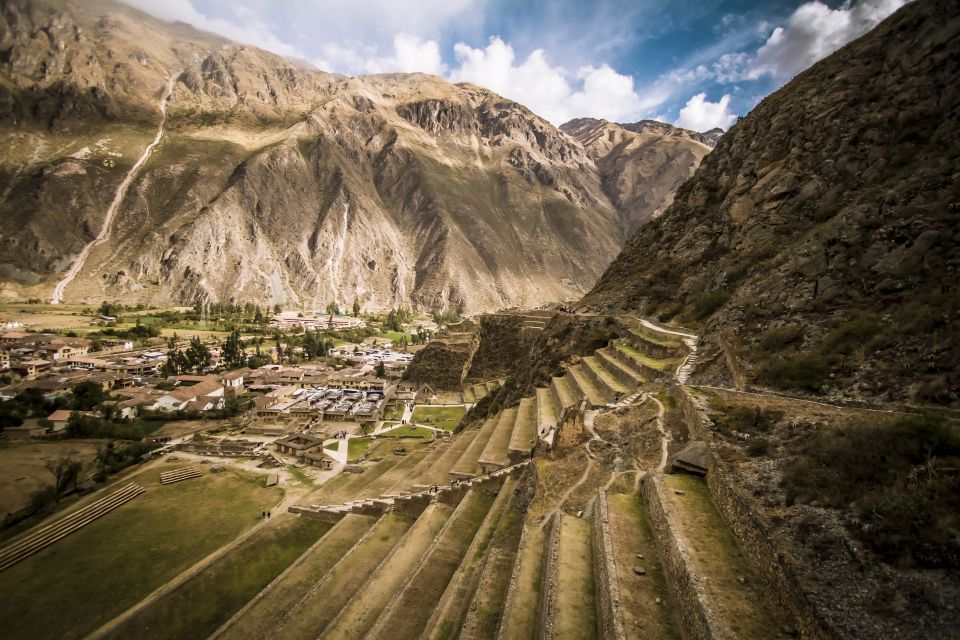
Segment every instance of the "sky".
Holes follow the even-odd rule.
[[[759,0],[291,0],[123,0],[168,22],[175,20],[286,56],[305,60],[319,69],[353,76],[389,72],[424,72],[485,87],[520,103],[557,125],[576,117],[594,117],[622,123],[652,118],[698,131],[728,127],[763,99],[804,69],[870,29],[909,0]]]

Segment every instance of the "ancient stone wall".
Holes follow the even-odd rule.
[[[600,638],[618,640],[625,638],[624,618],[621,608],[619,582],[614,561],[606,492],[601,489],[595,502],[592,528],[593,568],[597,611],[598,634]]]
[[[641,481],[640,488],[648,509],[651,527],[654,534],[663,563],[665,576],[670,590],[676,597],[685,638],[689,640],[722,640],[735,637],[711,610],[702,594],[704,589],[701,577],[694,571],[691,559],[684,544],[673,527],[669,504],[665,496],[660,471],[655,471],[647,474]]]
[[[335,523],[344,518],[349,513],[345,511],[333,511],[321,509],[314,509],[307,507],[292,505],[288,508],[288,512],[294,514],[327,522]]]
[[[708,442],[707,468],[707,484],[713,502],[724,521],[734,534],[741,549],[751,566],[766,583],[778,604],[791,613],[802,637],[818,640],[834,637],[818,614],[798,582],[794,558],[784,550],[789,548],[789,544],[772,534],[772,528],[762,510],[737,480],[733,471],[719,458],[712,442],[712,423],[689,389],[675,386],[671,391],[683,414],[693,439],[701,439]]]
[[[539,612],[535,637],[539,640],[553,640],[555,628],[555,615],[556,611],[558,562],[562,512],[556,512],[547,526],[543,548],[543,559],[541,579],[540,596],[538,606]]]
[[[459,390],[471,365],[472,359],[480,343],[479,334],[470,334],[451,339],[439,338],[432,341],[415,355],[404,375],[404,379],[419,383],[425,383],[437,390]]]

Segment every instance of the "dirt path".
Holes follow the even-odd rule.
[[[175,82],[182,71],[177,71],[169,79],[165,90],[159,102],[159,107],[161,118],[154,140],[147,146],[138,160],[131,168],[118,187],[113,200],[106,213],[101,229],[96,238],[83,247],[65,276],[55,287],[51,299],[51,304],[58,304],[62,302],[65,288],[76,278],[92,250],[109,239],[112,228],[112,222],[130,186],[151,153],[163,136],[166,117],[166,111],[167,103],[173,91]]]

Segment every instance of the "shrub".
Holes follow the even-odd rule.
[[[720,290],[708,293],[698,298],[693,302],[694,308],[695,319],[702,320],[710,316],[728,301],[731,294],[727,291]]]
[[[879,332],[880,326],[874,319],[868,316],[859,318],[844,322],[826,336],[821,344],[820,350],[824,353],[836,353],[849,355]]]
[[[722,413],[713,417],[714,421],[721,430],[729,432],[735,431],[750,434],[767,433],[774,424],[782,418],[783,412],[771,410],[762,410],[758,405],[752,408],[733,405],[720,405],[716,408]]]
[[[750,439],[747,444],[747,454],[754,457],[765,455],[771,450],[771,441],[767,438],[763,436],[758,436]]]
[[[796,325],[787,325],[780,327],[773,327],[765,331],[760,338],[760,345],[765,351],[772,352],[780,351],[790,345],[796,344],[802,340],[803,332],[802,328]]]
[[[886,561],[907,567],[917,566],[955,568],[960,567],[960,541],[956,537],[954,527],[960,508],[960,478],[949,471],[960,465],[960,437],[954,427],[933,416],[909,416],[887,425],[872,424],[823,431],[796,451],[797,455],[785,465],[783,481],[788,504],[796,502],[815,502],[833,508],[852,508],[859,518],[857,532],[863,541]]]
[[[775,387],[780,388],[795,389],[819,392],[822,388],[824,379],[830,374],[830,368],[826,361],[816,356],[810,355],[798,355],[789,358],[785,358],[766,363],[760,367],[758,374],[761,379]]]

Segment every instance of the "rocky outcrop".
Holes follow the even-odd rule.
[[[704,325],[704,357],[696,378],[701,381],[730,379],[724,362],[737,361],[750,383],[833,395],[949,403],[960,401],[960,340],[949,325],[960,310],[960,245],[957,241],[958,192],[955,174],[960,145],[957,115],[960,111],[960,15],[954,2],[923,0],[907,5],[868,34],[810,68],[764,101],[728,131],[681,190],[667,213],[636,233],[583,302],[587,307],[628,309]],[[718,338],[721,327],[730,333],[722,349]]]
[[[672,203],[674,193],[692,174],[715,144],[715,133],[701,134],[656,121],[646,120],[628,124],[621,124],[589,118],[579,118],[561,125],[561,130],[582,143],[596,163],[602,179],[603,189],[613,203],[624,214],[621,221],[624,237],[628,237],[645,223],[661,215]]]

